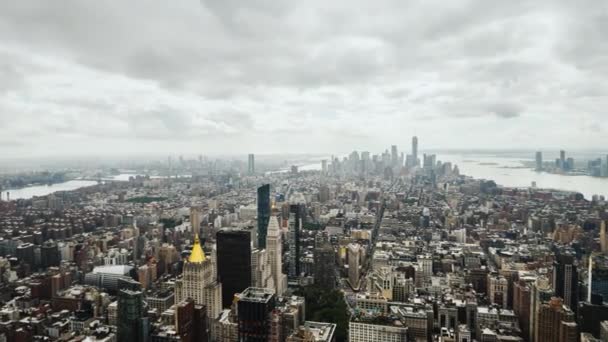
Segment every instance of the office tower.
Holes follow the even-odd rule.
[[[54,266],[59,266],[61,259],[58,247],[56,243],[52,241],[45,241],[41,247],[41,263],[42,267],[46,269],[46,268]]]
[[[268,223],[270,218],[271,209],[270,198],[270,184],[265,184],[257,189],[257,210],[258,242],[258,249],[266,249],[266,239]]]
[[[542,152],[538,151],[537,153],[536,151],[536,170],[539,171],[543,170],[543,159]]]
[[[591,295],[597,295],[602,296],[603,301],[608,302],[608,256],[604,255],[599,255],[590,257],[590,287],[591,289],[589,299],[590,300]]]
[[[200,209],[196,207],[191,207],[190,212],[190,220],[192,232],[192,235],[196,235],[200,234],[200,229],[201,221],[200,214]]]
[[[190,256],[183,266],[182,278],[175,281],[175,294],[176,302],[181,302],[188,298],[192,298],[195,302],[195,304],[204,306],[206,310],[205,314],[208,319],[215,319],[220,314],[222,307],[222,291],[221,284],[217,282],[216,270],[212,260],[206,257],[202,249],[198,236],[195,236],[194,244]]]
[[[418,166],[418,139],[415,135],[412,139],[412,156],[413,166]]]
[[[277,217],[275,216],[270,218],[267,231],[268,232],[267,237],[266,252],[277,296],[278,295],[282,295],[284,291],[284,284],[286,283],[285,276],[282,272],[282,242],[280,229]]]
[[[397,147],[396,145],[392,145],[391,148],[391,164],[393,167],[397,166],[398,162],[398,152]]]
[[[222,283],[222,307],[227,308],[231,306],[235,294],[239,293],[250,287],[252,282],[251,257],[251,232],[242,230],[221,230],[217,232],[216,242],[217,244],[217,269],[219,282]]]
[[[276,288],[272,277],[270,261],[268,259],[267,249],[260,250],[258,249],[253,249],[251,255],[251,287],[255,287],[275,289]]]
[[[35,260],[34,245],[31,243],[24,243],[16,247],[16,256],[18,260],[28,264],[31,269],[36,269]]]
[[[599,295],[593,295],[590,301],[581,303],[578,309],[578,313],[579,333],[590,333],[598,338],[601,334],[600,326],[602,321],[608,320],[608,303],[604,303],[602,297]]]
[[[321,170],[323,174],[327,174],[328,170],[328,166],[327,161],[328,160],[324,159],[322,161],[322,166]]]
[[[299,204],[291,204],[288,223],[289,227],[288,233],[289,253],[289,277],[296,277],[300,275],[300,235],[302,224],[302,219],[303,207]]]
[[[518,317],[523,336],[530,336],[530,320],[532,297],[531,283],[536,279],[534,278],[521,278],[513,284],[513,310],[516,316]]]
[[[333,247],[327,242],[322,242],[314,251],[314,281],[317,286],[327,289],[334,289],[336,285],[335,255]]]
[[[562,299],[553,297],[549,302],[540,304],[537,314],[537,324],[535,334],[535,341],[575,342],[577,341],[576,338],[572,340],[568,338],[567,334],[572,327],[568,324],[574,322],[575,316],[573,312],[564,304]]]
[[[360,275],[360,266],[361,248],[360,244],[352,243],[348,245],[348,259],[349,271],[348,269],[349,281],[352,288],[357,289],[358,287]]]
[[[565,305],[569,307],[571,310],[576,311],[578,304],[578,272],[577,267],[574,263],[574,256],[567,252],[558,254],[557,259],[554,263],[553,278],[553,283],[555,291],[555,295],[563,299]]]
[[[147,308],[144,306],[143,293],[140,291],[124,290],[118,291],[117,322],[117,341],[124,341],[141,342],[146,341],[149,334],[149,325],[148,318],[146,317]]]
[[[202,306],[195,304],[194,300],[189,298],[176,304],[175,309],[175,323],[176,333],[179,337],[179,341],[184,342],[192,342],[207,341],[208,331],[204,309]]]
[[[563,150],[560,150],[559,165],[560,169],[565,170],[566,168],[566,159],[565,154],[567,153]]]
[[[248,174],[251,175],[255,174],[255,159],[254,154],[249,154],[248,157]]]
[[[256,288],[251,287],[247,289],[238,296],[237,304],[238,330],[239,342],[267,342],[271,331],[271,323],[270,325],[271,312],[275,309],[276,301],[274,291],[268,289]]]

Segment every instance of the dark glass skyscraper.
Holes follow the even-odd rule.
[[[235,294],[240,293],[251,286],[252,279],[251,262],[251,233],[248,231],[227,229],[218,231],[217,236],[217,269],[219,281],[222,283],[222,306],[225,308],[230,307]]]
[[[315,285],[325,289],[334,289],[336,286],[335,255],[334,248],[327,242],[322,242],[314,251],[314,279]]]
[[[266,246],[267,229],[270,217],[271,212],[270,199],[270,184],[265,184],[257,189],[257,209],[258,231],[258,248],[263,250]]]
[[[300,204],[290,204],[289,221],[288,241],[289,245],[289,277],[295,277],[299,276],[301,271],[300,266],[300,235],[302,227],[302,221],[305,213],[304,206]]]
[[[117,320],[117,333],[118,341],[141,342],[145,341],[149,333],[148,322],[148,318],[146,317],[146,309],[144,306],[143,293],[140,291],[125,290],[119,290],[118,297]]]
[[[553,282],[555,290],[555,295],[563,299],[564,304],[568,306],[572,310],[576,312],[578,305],[578,298],[579,292],[578,283],[579,279],[577,267],[574,262],[574,255],[570,254],[566,253],[560,253],[557,257],[557,259],[554,263],[553,278],[554,276]]]
[[[274,291],[268,289],[258,288],[247,288],[240,296],[237,304],[238,320],[238,341],[243,342],[267,342],[270,332],[270,315],[275,307],[275,298]]]

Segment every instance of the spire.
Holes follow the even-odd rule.
[[[269,220],[267,231],[267,237],[276,237],[280,235],[280,230],[278,220],[276,216],[271,216]]]
[[[195,234],[195,238],[193,247],[190,255],[188,259],[188,262],[193,263],[201,263],[205,261],[206,259],[205,255],[200,244],[200,242],[198,234]]]

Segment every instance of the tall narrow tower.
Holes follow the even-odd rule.
[[[257,189],[257,216],[258,230],[257,234],[258,238],[258,248],[263,250],[266,246],[266,236],[267,232],[268,224],[270,217],[271,208],[270,201],[270,184],[265,184]]]
[[[282,243],[281,234],[277,217],[273,216],[269,221],[267,232],[266,244],[268,261],[270,265],[271,272],[277,295],[282,295],[284,291],[285,276],[282,272]]]
[[[413,165],[418,166],[418,140],[417,136],[414,136],[412,139],[412,153]]]

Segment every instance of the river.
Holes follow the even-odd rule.
[[[608,178],[601,178],[586,176],[571,176],[536,172],[529,168],[522,168],[522,161],[532,161],[532,159],[520,158],[513,158],[483,154],[438,154],[436,159],[458,165],[461,173],[475,178],[493,180],[499,185],[507,187],[530,187],[534,181],[538,188],[556,189],[580,192],[589,200],[594,194],[608,196]],[[73,180],[67,182],[50,185],[33,186],[20,189],[9,190],[11,199],[27,199],[37,196],[44,196],[57,191],[70,191],[97,184],[95,181]],[[321,161],[313,163],[299,165],[299,171],[321,170]],[[134,174],[119,174],[110,179],[126,181]],[[2,191],[0,195],[2,199],[6,199],[6,191]]]

